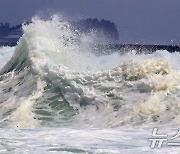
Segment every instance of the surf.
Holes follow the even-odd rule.
[[[23,128],[46,127],[64,127],[62,126],[87,128],[94,127],[100,128],[115,127],[149,127],[155,125],[179,125],[179,118],[180,76],[178,64],[179,64],[179,53],[170,53],[166,51],[157,51],[151,54],[136,54],[136,51],[130,51],[122,55],[116,52],[113,52],[107,55],[98,55],[94,54],[93,46],[97,43],[92,35],[79,34],[79,32],[73,29],[70,23],[61,17],[53,16],[50,20],[43,20],[35,17],[30,24],[23,26],[23,35],[14,49],[14,54],[8,56],[11,57],[7,63],[2,65],[0,73],[0,93],[2,97],[0,99],[0,127],[18,127]]]

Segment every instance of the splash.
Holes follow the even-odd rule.
[[[166,51],[158,51],[150,55],[143,54],[137,55],[131,52],[120,56],[117,52],[109,55],[96,56],[93,52],[94,38],[89,36],[80,35],[79,32],[71,28],[71,24],[59,17],[55,16],[48,20],[43,20],[36,18],[33,19],[31,24],[22,26],[24,33],[18,44],[12,57],[0,71],[1,76],[0,93],[3,97],[0,99],[1,105],[0,111],[1,127],[40,127],[44,126],[55,127],[63,126],[74,127],[118,127],[122,126],[147,127],[151,125],[156,125],[179,124],[179,110],[180,88],[179,57],[179,53],[175,53],[171,54]]]

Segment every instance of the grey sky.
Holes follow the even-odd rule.
[[[9,22],[12,24],[16,24],[25,21],[30,20],[32,16],[42,12],[45,14],[49,13],[58,12],[62,12],[66,15],[71,18],[85,18],[89,17],[102,19],[102,18],[110,20],[116,23],[119,31],[120,37],[120,43],[133,43],[156,44],[172,44],[171,40],[174,40],[174,44],[180,44],[180,0],[0,0],[0,22]]]

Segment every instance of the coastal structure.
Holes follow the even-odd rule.
[[[22,24],[21,24],[14,26],[10,27],[9,23],[0,23],[0,45],[9,46],[13,46],[17,44],[17,42],[22,35],[23,31],[22,33]]]

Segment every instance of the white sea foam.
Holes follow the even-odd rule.
[[[179,108],[180,75],[178,66],[180,57],[179,53],[173,53],[171,54],[166,51],[158,51],[152,54],[142,54],[138,55],[132,52],[121,55],[117,53],[113,53],[109,55],[97,56],[93,54],[93,51],[89,42],[93,43],[93,38],[88,37],[84,40],[85,36],[78,35],[78,42],[76,34],[70,27],[69,23],[56,16],[49,20],[45,21],[35,18],[32,23],[23,27],[24,34],[20,40],[18,45],[15,50],[15,54],[8,63],[1,71],[1,73],[10,71],[7,77],[1,81],[1,89],[4,94],[2,101],[2,108],[6,106],[6,110],[2,111],[2,116],[5,115],[2,119],[6,119],[6,124],[11,126],[34,127],[41,124],[55,126],[63,121],[58,119],[67,112],[69,116],[72,108],[74,110],[71,119],[71,126],[82,127],[111,127],[128,126],[147,127],[153,125],[159,125],[174,124],[179,125],[179,116],[178,112]],[[44,88],[42,88],[41,93],[35,100],[34,96],[38,91],[38,84],[44,85],[46,83]],[[55,107],[62,105],[64,108],[68,103],[70,108],[57,110]],[[23,113],[28,113],[22,118],[14,118]],[[49,87],[57,90],[52,93],[51,90],[43,90]],[[9,54],[15,49],[13,48],[4,48],[12,51]],[[24,123],[27,117],[29,123]],[[28,87],[33,87],[24,91],[22,91]],[[35,124],[30,125],[29,121]],[[9,94],[13,97],[8,98]],[[79,126],[75,125],[78,121]],[[51,122],[46,120],[50,118]],[[54,101],[53,97],[57,97]],[[11,124],[7,124],[9,120]],[[6,115],[8,113],[11,115]]]
[[[0,47],[0,69],[3,67],[12,56],[14,52],[15,48],[16,47]]]
[[[180,53],[169,53],[166,51],[157,51],[151,54],[135,54],[135,51],[130,51],[122,55],[118,53],[114,53],[107,55],[96,56],[93,52],[91,44],[95,43],[93,38],[85,35],[79,35],[71,29],[71,24],[56,16],[51,19],[45,21],[37,18],[33,19],[32,23],[23,27],[24,33],[17,47],[6,47],[0,48],[0,67],[2,68],[0,72],[0,125],[0,130],[0,153],[30,153],[34,152],[39,153],[78,153],[149,153],[178,153],[175,149],[165,146],[165,149],[152,151],[148,137],[151,137],[151,129],[135,129],[135,127],[159,127],[163,128],[174,127],[178,127],[180,118],[179,111],[180,107],[179,103],[180,97]],[[35,128],[33,129],[18,129],[20,128]]]

